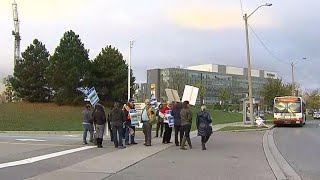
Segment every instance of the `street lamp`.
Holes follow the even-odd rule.
[[[291,63],[292,75],[292,94],[294,97],[295,93],[295,89],[294,74],[294,65],[300,61],[301,60],[305,60],[308,58],[303,58],[296,60],[296,61]]]
[[[128,102],[131,97],[131,50],[133,47],[134,41],[130,41],[129,46],[129,53],[128,68]]]
[[[247,55],[248,71],[248,76],[249,94],[250,112],[250,121],[253,126],[254,124],[253,107],[253,101],[252,84],[251,73],[250,50],[249,41],[248,24],[248,18],[252,16],[259,8],[266,6],[272,6],[272,4],[268,3],[261,5],[254,10],[253,12],[248,15],[246,13],[244,16],[245,25],[246,37]]]

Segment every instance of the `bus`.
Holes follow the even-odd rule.
[[[276,97],[274,100],[274,124],[277,125],[298,125],[301,127],[305,124],[306,120],[306,111],[305,104],[302,98],[300,97],[290,96],[287,96],[283,97]]]

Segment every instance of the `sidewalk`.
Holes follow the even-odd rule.
[[[247,132],[245,133],[214,133],[207,146],[208,151],[202,151],[199,137],[192,139],[194,149],[189,151],[182,151],[173,144],[162,145],[162,139],[158,138],[152,140],[153,147],[146,147],[140,144],[90,159],[68,167],[55,171],[39,175],[29,180],[47,179],[45,180],[62,179],[105,179],[103,178],[117,179],[196,179],[200,177],[203,179],[223,179],[275,179],[263,153],[262,142],[263,132]],[[215,125],[213,129],[215,131],[231,124]],[[191,137],[196,137],[197,131],[191,132]],[[231,123],[233,125],[240,123]]]

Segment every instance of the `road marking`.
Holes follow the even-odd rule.
[[[86,147],[81,147],[79,148],[62,151],[45,155],[38,156],[30,158],[29,158],[22,160],[10,162],[0,164],[0,169],[9,167],[22,165],[29,164],[40,161],[56,157],[81,151],[91,149],[96,147],[94,146],[84,146]]]
[[[70,137],[80,137],[80,135],[65,135],[63,136]]]
[[[7,144],[22,145],[29,145],[44,146],[55,146],[59,147],[60,146],[73,147],[77,147],[82,146],[82,144],[80,145],[81,144],[78,145],[74,144],[76,145],[61,144],[56,144],[40,143],[26,143],[20,142],[22,143],[18,142],[0,142],[0,144]]]
[[[47,140],[35,139],[14,139],[17,141],[28,141],[39,142],[43,142]]]

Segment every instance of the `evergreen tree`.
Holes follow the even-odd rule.
[[[98,93],[101,100],[106,102],[107,101],[127,101],[127,93],[128,67],[124,60],[122,55],[119,50],[110,46],[103,48],[102,50],[93,62],[92,67],[92,73],[93,77],[91,79]],[[133,76],[131,69],[131,94],[134,90],[133,87],[135,79]]]
[[[22,54],[22,58],[16,64],[14,71],[14,77],[10,79],[11,84],[13,89],[19,98],[32,102],[44,102],[50,100],[50,91],[46,77],[48,62],[49,53],[45,47],[39,40],[35,39],[32,44],[30,44],[27,48]]]
[[[60,104],[67,103],[67,104],[74,103],[79,95],[76,89],[77,88],[82,86],[86,86],[85,82],[87,82],[88,74],[90,67],[89,54],[88,56],[89,50],[85,49],[84,45],[78,35],[77,35],[71,30],[66,32],[62,38],[61,38],[59,46],[55,50],[53,55],[49,61],[50,83],[52,86],[54,93],[55,101]]]

